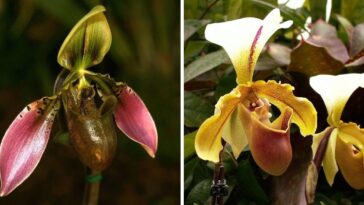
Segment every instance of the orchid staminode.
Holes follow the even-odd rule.
[[[116,150],[116,133],[114,123],[128,137],[142,146],[152,158],[156,155],[158,138],[155,124],[147,108],[137,94],[128,86],[124,83],[116,82],[107,75],[102,75],[86,69],[100,63],[110,48],[111,42],[111,32],[107,20],[103,13],[106,9],[102,6],[96,6],[75,25],[63,43],[58,54],[58,63],[64,68],[56,80],[54,96],[45,97],[26,106],[15,119],[5,133],[0,146],[0,177],[1,181],[0,196],[8,195],[33,173],[45,150],[56,115],[61,110],[65,112],[68,130],[70,134],[71,145],[84,165],[95,171],[102,171],[110,165]]]
[[[345,106],[350,97],[355,90],[360,87],[364,87],[364,74],[344,74],[336,76],[326,75],[319,75],[310,78],[310,85],[316,92],[320,94],[326,106],[328,114],[327,121],[330,126],[323,131],[313,136],[312,150],[315,155],[320,144],[326,134],[329,138],[327,144],[327,146],[322,163],[323,169],[327,180],[330,185],[333,185],[336,173],[340,170],[343,176],[350,186],[356,189],[364,189],[364,164],[363,160],[364,142],[364,129],[362,129],[356,124],[352,122],[344,122],[340,119]]]
[[[280,28],[287,28],[292,24],[291,20],[282,23],[282,18],[278,9],[274,9],[263,20],[255,18],[244,18],[232,21],[207,25],[205,32],[206,39],[223,47],[229,56],[237,75],[237,87],[227,94],[221,97],[215,106],[215,114],[204,122],[200,127],[196,135],[195,146],[198,156],[202,159],[214,162],[219,162],[219,153],[223,148],[221,142],[222,137],[231,147],[234,155],[237,159],[243,150],[248,144],[255,161],[263,170],[272,175],[281,175],[288,167],[292,159],[292,150],[290,142],[290,122],[297,124],[303,137],[315,133],[317,122],[316,110],[309,100],[294,96],[292,86],[288,84],[282,84],[272,80],[266,82],[261,80],[254,82],[252,79],[255,66],[260,53],[271,36]],[[270,103],[278,107],[281,113],[277,119],[271,122]]]

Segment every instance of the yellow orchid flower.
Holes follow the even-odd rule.
[[[252,81],[253,72],[260,53],[266,43],[276,30],[289,27],[292,22],[288,21],[282,23],[282,18],[278,9],[274,9],[262,20],[255,18],[244,18],[227,22],[210,24],[206,28],[205,35],[207,40],[224,47],[231,60],[237,74],[238,86],[228,94],[221,97],[215,106],[215,114],[204,122],[199,129],[196,135],[195,147],[198,155],[201,159],[217,162],[219,161],[219,153],[222,149],[221,139],[223,138],[231,147],[236,159],[248,143],[254,159],[261,168],[272,175],[281,175],[288,167],[292,158],[292,153],[289,134],[291,122],[298,125],[302,135],[306,136],[315,132],[317,119],[315,107],[306,99],[293,96],[293,86],[286,84],[281,84],[274,81]],[[270,103],[278,107],[281,113],[279,117],[271,123]]]
[[[344,108],[348,100],[354,91],[359,87],[364,87],[364,74],[344,74],[336,76],[328,75],[320,75],[310,78],[310,85],[316,92],[320,94],[326,106],[328,114],[327,122],[330,126],[320,133],[314,135],[312,147],[313,153],[316,153],[320,143],[324,136],[330,134],[326,132],[331,132],[322,163],[323,169],[327,180],[330,185],[333,184],[335,176],[339,169],[349,185],[356,189],[364,189],[364,160],[363,156],[364,148],[364,129],[362,129],[356,124],[351,122],[347,123],[340,120]]]

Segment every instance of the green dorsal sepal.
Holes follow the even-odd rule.
[[[100,63],[110,48],[111,44],[111,32],[106,18],[103,13],[106,9],[102,6],[96,6],[87,14],[73,27],[71,31],[66,38],[61,47],[58,54],[58,63],[63,67],[70,70],[82,70]]]

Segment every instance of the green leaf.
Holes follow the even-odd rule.
[[[364,7],[364,1],[360,0],[345,0],[341,1],[341,15],[348,19],[349,21],[354,23],[355,25],[364,21],[364,15],[362,11],[363,11]]]
[[[110,48],[111,44],[111,32],[107,20],[103,13],[106,9],[102,6],[96,6],[87,14],[73,27],[71,31],[66,38],[61,47],[59,51],[57,59],[59,64],[63,67],[72,70],[85,69],[92,66],[99,64],[103,59],[105,55]]]
[[[206,203],[210,196],[210,192],[212,181],[212,179],[205,179],[197,184],[190,192],[187,197],[185,204],[188,205],[192,205],[197,204],[201,205]]]
[[[351,39],[353,30],[354,29],[353,25],[349,22],[349,20],[342,16],[338,14],[335,15],[338,21],[345,31],[347,35],[345,39],[348,40],[346,39]],[[341,34],[341,29],[339,31]]]
[[[199,54],[202,50],[207,44],[207,42],[205,41],[189,41],[186,46],[185,50],[184,51],[184,57],[185,63],[191,58]]]
[[[226,176],[230,175],[230,173],[235,172],[238,166],[238,163],[232,153],[232,151],[225,151],[223,157],[224,172]],[[210,170],[214,170],[216,166],[216,164],[212,162],[207,162],[207,166]]]
[[[227,15],[229,20],[230,19],[235,19],[239,18],[242,14],[241,15],[243,6],[243,1],[241,0],[231,0],[230,2],[229,0],[229,5]]]
[[[198,164],[198,160],[200,160],[196,157],[192,159],[185,163],[184,168],[184,190],[188,189],[191,184],[193,179],[194,171],[195,168]]]
[[[201,14],[203,11],[201,10],[205,7],[202,7],[201,3],[206,3],[199,0],[187,0],[189,1],[184,1],[184,13],[185,19],[189,19],[198,18]]]
[[[184,81],[185,82],[189,81],[198,76],[226,62],[230,62],[229,58],[224,50],[220,50],[208,54],[199,58],[191,63],[185,68],[185,72]]]
[[[184,96],[184,116],[185,120],[184,124],[188,127],[199,127],[202,122],[213,114],[214,106],[208,101],[190,92],[185,91]]]
[[[206,25],[211,21],[209,20],[201,20],[191,19],[187,19],[185,20],[184,21],[184,41],[186,41],[188,39],[202,27]]]
[[[327,50],[323,47],[315,45],[306,41],[302,41],[291,53],[291,62],[288,67],[288,71],[299,72],[307,75],[308,76],[312,76],[320,74],[338,74],[343,68],[344,70],[344,65],[341,61],[337,60],[329,54]]]
[[[225,205],[226,203],[230,198],[231,195],[233,191],[236,186],[236,180],[232,178],[228,178],[227,180],[228,188],[228,192],[227,196],[224,197],[223,202]]]
[[[344,28],[348,34],[350,37],[351,35],[351,34],[354,28],[350,21],[344,17],[338,14],[335,15],[338,21]]]
[[[212,180],[213,174],[213,170],[210,169],[207,165],[206,161],[199,159],[197,164],[194,170],[194,174],[193,183],[194,185],[207,178]]]
[[[300,10],[295,10],[282,5],[277,6],[277,5],[273,3],[277,1],[275,1],[272,3],[266,1],[260,0],[251,0],[253,3],[261,7],[267,9],[265,10],[269,11],[275,8],[279,8],[282,13],[282,15],[285,19],[289,19],[293,21],[295,26],[297,26],[303,29],[305,29],[305,21],[307,17],[303,12],[300,12]]]
[[[195,149],[194,145],[195,141],[195,136],[197,132],[198,131],[193,131],[195,132],[192,132],[184,136],[184,158],[185,160],[189,158],[190,157],[195,154]]]
[[[221,96],[226,94],[230,92],[232,89],[236,87],[236,75],[232,67],[231,69],[227,70],[224,75],[220,78],[215,91],[215,99],[218,100]]]
[[[228,19],[236,19],[244,17],[251,17],[264,18],[265,16],[268,12],[265,8],[259,7],[258,8],[252,0],[231,0],[228,2],[227,15]],[[276,7],[277,1],[275,0],[265,0],[265,3],[269,4]]]
[[[319,19],[325,19],[326,11],[326,2],[328,1],[318,0],[310,0],[307,2],[309,2],[312,19],[314,21],[318,20]]]
[[[237,184],[244,194],[247,197],[252,199],[260,204],[266,204],[270,201],[269,200],[266,194],[260,185],[256,177],[255,172],[252,167],[248,159],[240,162],[238,167],[237,170],[236,176],[237,180]]]

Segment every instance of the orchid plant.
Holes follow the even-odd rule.
[[[227,22],[210,24],[206,26],[205,35],[206,39],[223,47],[230,58],[236,72],[238,85],[229,93],[221,97],[215,106],[215,114],[202,123],[196,135],[195,146],[197,155],[202,159],[214,162],[219,162],[219,153],[223,149],[222,138],[230,145],[236,159],[248,144],[252,155],[258,166],[271,175],[282,175],[288,167],[292,159],[292,149],[290,143],[290,127],[291,123],[297,124],[303,137],[315,133],[317,120],[316,111],[312,103],[305,98],[297,97],[293,94],[294,87],[288,84],[282,84],[273,80],[267,81],[253,81],[253,74],[258,57],[269,38],[280,28],[287,28],[291,25],[291,21],[282,22],[282,18],[278,9],[274,9],[263,20],[255,18],[244,18]],[[271,103],[277,107],[281,112],[278,118],[271,122]]]
[[[278,7],[274,3],[265,1],[252,1],[252,5],[240,4],[236,1],[215,1],[195,13],[196,4],[186,2],[185,32],[188,36],[185,40],[185,94],[185,106],[188,110],[185,114],[185,162],[186,201],[190,204],[204,202],[214,204],[327,204],[348,202],[354,204],[362,202],[364,190],[363,139],[364,134],[361,103],[364,85],[364,74],[356,74],[362,72],[364,55],[364,28],[361,14],[354,17],[354,10],[360,11],[358,4],[345,1],[335,5],[330,1],[311,1],[301,5],[300,9],[290,9],[287,2],[278,6],[283,15],[294,22],[292,29],[282,30],[275,36],[274,42],[267,42],[278,29],[289,27],[290,22],[283,22],[278,10],[273,10],[262,20],[245,16],[259,17],[266,13],[265,9]],[[219,22],[227,19],[239,19],[226,22],[209,24],[210,21]],[[327,183],[323,180],[318,180],[321,174],[325,175]],[[326,7],[326,14],[316,9]],[[224,48],[206,43],[205,39]],[[206,25],[205,36],[200,32]],[[211,169],[211,162],[215,163],[215,169]],[[321,118],[325,116],[327,110],[327,120]],[[354,188],[349,189],[346,184]],[[237,76],[237,85],[234,81]]]
[[[343,74],[338,76],[327,75],[320,75],[310,78],[310,86],[318,93],[320,94],[326,106],[328,114],[327,121],[329,125],[325,130],[313,136],[312,150],[315,155],[323,154],[322,165],[327,181],[331,186],[334,182],[335,176],[339,170],[349,185],[355,189],[364,189],[364,165],[363,161],[364,133],[364,129],[362,129],[356,124],[352,122],[344,122],[340,119],[345,106],[350,97],[355,90],[360,87],[364,87],[364,74]],[[325,149],[320,150],[319,146],[323,146],[323,144],[327,144]]]
[[[106,169],[111,163],[116,150],[117,135],[114,125],[114,118],[117,127],[128,137],[142,146],[150,156],[154,157],[157,150],[157,133],[155,124],[146,106],[137,94],[125,83],[116,82],[108,76],[92,72],[88,68],[99,65],[111,46],[111,32],[107,20],[103,13],[106,9],[102,6],[96,6],[75,25],[63,43],[58,54],[58,63],[64,68],[56,80],[54,95],[50,97],[44,97],[27,105],[9,126],[2,140],[0,148],[0,170],[1,184],[0,195],[4,196],[9,194],[30,176],[40,161],[50,137],[51,130],[57,113],[64,112],[72,146],[82,163],[94,172],[98,173]]]

